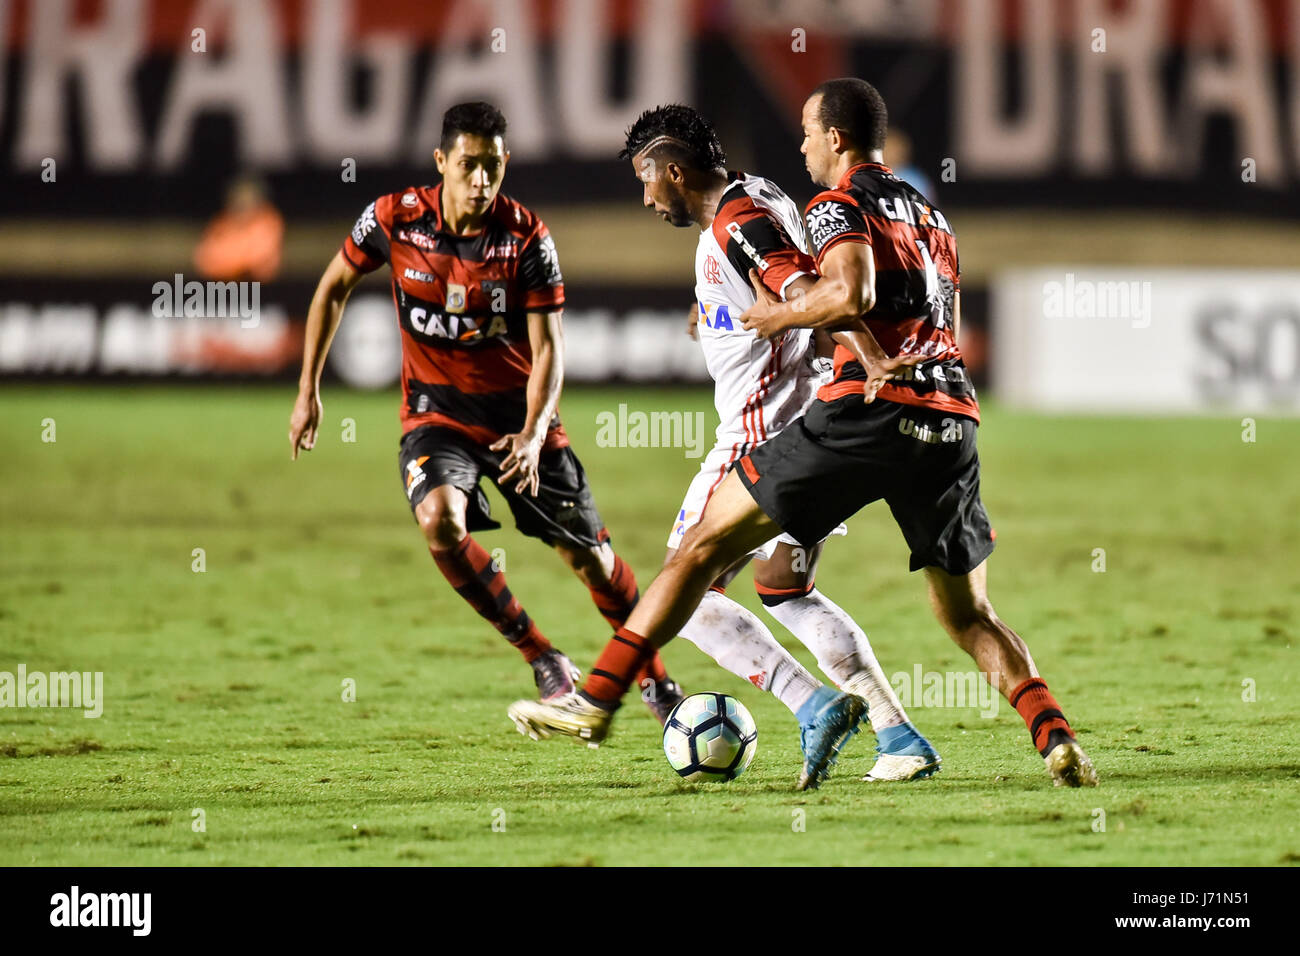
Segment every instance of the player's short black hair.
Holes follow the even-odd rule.
[[[879,92],[870,83],[858,78],[846,77],[826,81],[816,88],[812,95],[821,94],[822,98],[819,107],[819,119],[824,129],[838,128],[859,148],[865,150],[883,149],[888,119],[885,103]]]
[[[651,142],[661,136],[669,136],[683,144],[675,150],[686,164],[699,171],[709,171],[726,167],[726,154],[711,123],[694,108],[680,104],[668,104],[644,111],[627,130],[624,148],[619,153],[619,159],[630,159],[639,153]]]
[[[507,130],[507,122],[503,114],[492,104],[480,101],[455,104],[444,113],[441,134],[440,147],[445,154],[454,146],[457,135],[463,133],[490,139],[498,135],[504,138]]]

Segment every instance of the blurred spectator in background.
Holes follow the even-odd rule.
[[[251,175],[243,175],[234,180],[228,188],[225,206],[207,226],[194,254],[195,265],[204,278],[217,281],[250,280],[268,281],[275,278],[280,268],[284,228],[283,217],[270,201],[263,181]]]
[[[917,166],[911,163],[912,142],[907,133],[898,127],[890,126],[887,131],[883,152],[885,164],[890,167],[896,176],[912,185],[927,199],[934,203],[936,200],[933,180]]]

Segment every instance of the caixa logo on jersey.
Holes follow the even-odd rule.
[[[448,288],[448,301],[444,307],[403,294],[399,298],[402,327],[409,333],[417,337],[464,346],[475,346],[495,338],[505,338],[510,334],[506,314],[468,315],[462,314],[465,304],[465,289],[451,284]]]

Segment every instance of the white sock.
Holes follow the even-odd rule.
[[[730,672],[773,694],[794,713],[823,685],[782,647],[759,617],[718,591],[710,590],[679,633]]]
[[[815,654],[820,667],[836,685],[867,700],[869,716],[874,732],[904,723],[908,717],[879,664],[865,633],[845,611],[814,588],[806,596],[791,598],[765,609]]]

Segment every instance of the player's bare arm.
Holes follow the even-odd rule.
[[[828,333],[835,342],[849,350],[866,371],[867,379],[864,388],[864,403],[871,403],[882,386],[897,375],[899,368],[918,364],[925,359],[919,355],[904,354],[894,357],[889,357],[859,315],[838,321],[824,320],[817,328]],[[800,317],[807,301],[814,296],[825,298],[818,290],[828,280],[801,276],[791,282],[790,291],[784,304],[765,286],[755,270],[750,270],[750,280],[756,295],[755,308],[789,310],[795,317]],[[852,261],[856,256],[844,255],[833,267],[845,265],[849,274],[846,278],[842,273],[826,287],[832,289],[846,282],[860,281],[860,275]],[[852,246],[865,250],[868,263],[871,257],[870,247],[863,243],[846,242],[839,243],[828,252],[822,264],[829,263],[839,250]],[[874,271],[872,267],[870,297],[874,305]],[[789,327],[804,327],[803,321]],[[745,317],[756,311],[752,308]],[[784,334],[784,327],[776,335]]]
[[[556,412],[563,384],[563,340],[560,311],[548,312],[530,312],[527,317],[529,339],[532,352],[532,365],[527,384],[527,411],[524,425],[520,432],[504,435],[489,447],[493,450],[509,449],[509,453],[502,463],[502,475],[497,479],[500,485],[517,476],[516,491],[536,495],[539,487],[538,461],[549,425]]]
[[[291,414],[289,436],[292,460],[296,460],[299,450],[312,450],[323,411],[320,396],[320,378],[330,345],[340,323],[344,307],[352,291],[362,278],[362,273],[352,268],[340,252],[336,254],[324,271],[312,299],[307,318],[302,368],[297,399]]]
[[[772,340],[792,328],[812,328],[835,329],[869,312],[875,305],[875,268],[871,246],[864,242],[840,241],[827,250],[819,265],[820,279],[797,280],[800,293],[788,293],[785,302],[773,296],[762,296],[741,318],[744,327]]]

